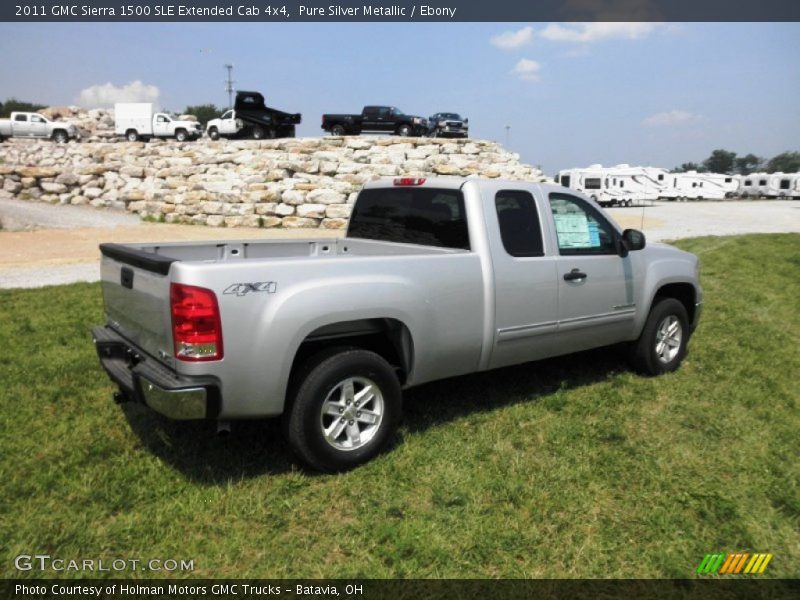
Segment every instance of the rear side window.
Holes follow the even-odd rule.
[[[544,255],[542,237],[539,216],[533,196],[529,192],[514,190],[506,190],[496,193],[495,202],[502,242],[505,249],[508,254],[515,257],[536,257]]]
[[[470,245],[463,196],[460,190],[408,187],[366,189],[361,192],[355,205],[348,230],[349,237],[470,250]]]

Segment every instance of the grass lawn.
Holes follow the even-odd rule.
[[[745,551],[775,554],[763,578],[800,576],[800,234],[688,239],[676,245],[700,255],[706,302],[702,321],[681,370],[661,378],[644,378],[631,373],[616,352],[598,351],[423,386],[406,393],[404,426],[393,450],[354,472],[335,476],[311,475],[295,465],[274,422],[234,423],[234,435],[220,441],[207,423],[172,423],[136,406],[114,406],[111,383],[98,365],[88,327],[103,320],[99,285],[81,284],[37,290],[0,290],[0,419],[0,577],[43,576],[39,571],[17,573],[12,560],[19,554],[48,554],[61,558],[194,559],[193,577],[691,577],[706,553]]]

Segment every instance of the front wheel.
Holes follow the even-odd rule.
[[[214,127],[208,130],[208,135],[211,140],[215,141],[220,139],[220,134],[217,128],[215,127]]]
[[[325,472],[336,472],[351,469],[372,459],[388,444],[398,425],[402,408],[400,383],[391,366],[380,356],[372,352],[351,348],[342,348],[320,354],[308,364],[298,385],[290,408],[284,416],[284,427],[290,446],[301,459],[315,469]]]
[[[411,135],[412,131],[411,127],[408,125],[402,125],[397,129],[397,134],[402,137],[407,137]]]
[[[175,137],[176,141],[181,142],[185,142],[187,139],[188,135],[186,131],[181,129],[175,132]]]
[[[657,298],[652,307],[639,339],[631,345],[630,354],[631,363],[635,370],[645,375],[658,375],[676,370],[685,356],[690,332],[687,311],[681,302],[673,298]]]
[[[66,143],[68,140],[68,136],[66,132],[64,131],[60,130],[53,133],[53,140],[57,143]]]

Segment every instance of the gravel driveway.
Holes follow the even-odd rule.
[[[147,223],[140,221],[136,216],[112,210],[78,206],[63,206],[21,201],[0,197],[0,219],[3,229],[0,233],[0,288],[25,288],[99,280],[99,243],[110,241],[124,243],[190,240],[316,238],[341,236],[344,232],[318,229],[267,229],[225,228]],[[642,229],[650,241],[661,241],[707,235],[732,235],[750,233],[800,232],[800,201],[740,201],[661,203],[645,208],[612,208],[607,211],[623,227]]]

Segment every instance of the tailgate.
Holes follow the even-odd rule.
[[[105,312],[110,326],[147,353],[173,366],[173,356],[170,310],[170,286],[169,271],[171,264],[177,260],[131,246],[112,244],[100,244],[102,256],[101,275]]]

